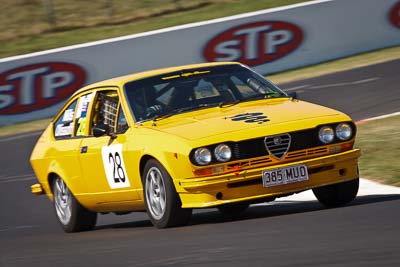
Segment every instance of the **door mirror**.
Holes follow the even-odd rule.
[[[93,133],[94,137],[100,137],[106,135],[109,130],[109,127],[107,125],[103,124],[98,124],[93,127]]]
[[[288,96],[294,99],[298,99],[298,97],[297,92],[291,92],[287,94],[289,95]]]

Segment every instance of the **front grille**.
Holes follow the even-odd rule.
[[[230,164],[227,165],[227,171],[237,171],[241,169],[242,168],[250,167],[251,166],[255,167],[255,166],[268,164],[272,162],[272,158],[271,160],[269,156],[266,157],[265,157],[249,160],[244,160],[239,162],[239,163],[237,162]]]
[[[290,152],[280,161],[283,163],[287,163],[302,159],[318,156],[323,156],[329,154],[328,147],[324,146],[325,147],[312,148],[294,152]],[[242,160],[238,162],[233,162],[227,165],[227,171],[237,171],[249,167],[255,167],[262,166],[266,164],[270,164],[276,162],[271,155],[267,155],[267,156],[256,158],[246,160]]]
[[[265,147],[264,142],[264,138],[259,138],[257,139],[253,139],[241,141],[233,144],[232,149],[233,154],[234,158],[239,160],[242,159],[264,156],[268,155],[268,153]]]
[[[299,158],[320,156],[329,153],[326,145],[319,141],[318,132],[320,127],[316,127],[316,128],[293,132],[286,133],[270,136],[256,138],[235,142],[224,142],[232,148],[232,157],[230,161],[239,161],[246,162],[250,165],[259,164],[254,162],[261,158],[264,162],[267,158],[268,161],[279,160],[292,161]],[[194,165],[198,165],[194,159],[194,153],[195,149],[191,151],[190,159]],[[206,146],[212,152],[218,144]],[[354,136],[356,132],[355,124],[348,122],[352,126]],[[344,142],[336,138],[331,144]],[[220,163],[213,157],[211,164],[215,164]],[[336,127],[337,123],[333,124],[329,124],[332,128]],[[280,142],[273,139],[279,137]]]
[[[309,156],[319,154],[325,154],[328,152],[328,148],[326,147],[319,147],[317,148],[313,148],[306,150],[297,151],[289,152],[285,158],[288,159],[296,158],[301,157]]]
[[[278,159],[281,159],[288,152],[291,142],[291,136],[288,134],[281,134],[283,135],[278,135],[266,137],[264,142],[267,150],[269,153],[271,155]]]
[[[268,152],[266,147],[267,143],[263,143],[268,140],[268,144],[273,142],[269,137],[262,137],[260,138],[250,139],[233,143],[231,144],[232,146],[233,155],[234,159],[238,160],[251,158],[265,156],[271,154],[271,153],[281,159],[282,155],[281,154],[284,149],[286,145],[282,143],[282,147],[277,146],[270,149],[270,153]],[[295,132],[290,133],[290,145],[287,152],[296,151],[319,146],[323,145],[318,142],[318,137],[315,129],[306,130]],[[287,143],[287,138],[283,137],[282,139]],[[289,134],[276,135],[279,136],[284,136]]]
[[[226,172],[236,172],[247,169],[252,168],[262,167],[263,166],[277,164],[278,160],[273,157],[268,155],[260,157],[248,159],[244,159],[236,161],[231,162],[226,165]],[[300,159],[305,159],[318,156],[323,156],[329,154],[328,147],[324,146],[325,147],[312,148],[294,152],[289,152],[283,159],[279,161],[281,163],[288,163],[296,161]]]

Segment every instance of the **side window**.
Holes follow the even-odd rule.
[[[108,126],[111,132],[115,129],[118,106],[119,99],[116,91],[109,91],[100,91],[96,96],[93,106],[93,111],[91,119],[90,128],[90,134],[93,135],[93,126],[102,124]]]
[[[121,105],[119,108],[117,123],[117,128],[116,132],[119,133],[123,133],[129,128],[124,114]]]
[[[74,123],[73,119],[74,119],[75,108],[77,103],[77,100],[76,100],[70,104],[61,115],[55,123],[54,126],[54,135],[56,139],[68,138],[72,136],[73,129],[74,127]]]
[[[89,105],[93,96],[93,92],[88,94],[84,95],[79,98],[78,106],[76,111],[75,122],[76,127],[75,128],[75,136],[83,136],[87,127],[87,113]]]

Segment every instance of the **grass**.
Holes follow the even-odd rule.
[[[106,1],[82,1],[52,0],[57,21],[56,25],[51,26],[47,23],[42,0],[0,0],[0,6],[13,16],[0,16],[0,58],[44,50],[92,41],[121,36],[173,26],[212,19],[221,17],[296,3],[309,1],[311,0],[259,0],[255,1],[241,0],[194,0],[190,1],[176,0],[113,0],[114,6],[114,11],[111,17],[107,15]]]
[[[358,132],[356,146],[361,148],[362,154],[359,164],[361,176],[367,178],[383,183],[391,185],[400,186],[400,116],[397,116],[389,118],[366,122],[358,126]]]

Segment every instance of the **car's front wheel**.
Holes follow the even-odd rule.
[[[344,205],[354,200],[357,195],[359,186],[359,178],[352,180],[340,183],[329,185],[313,189],[313,192],[319,202],[327,207],[334,207]]]
[[[97,213],[89,211],[80,204],[73,195],[65,183],[60,177],[57,177],[53,180],[52,187],[54,198],[53,203],[55,212],[58,220],[60,224],[64,231],[68,233],[72,232],[76,232],[89,230],[93,229],[96,223],[97,217]]]
[[[153,225],[159,228],[163,228],[186,225],[190,220],[192,213],[192,209],[185,209],[181,207],[181,202],[179,196],[176,191],[170,176],[163,166],[158,161],[151,159],[146,163],[143,174],[144,192],[144,196],[147,212]]]

